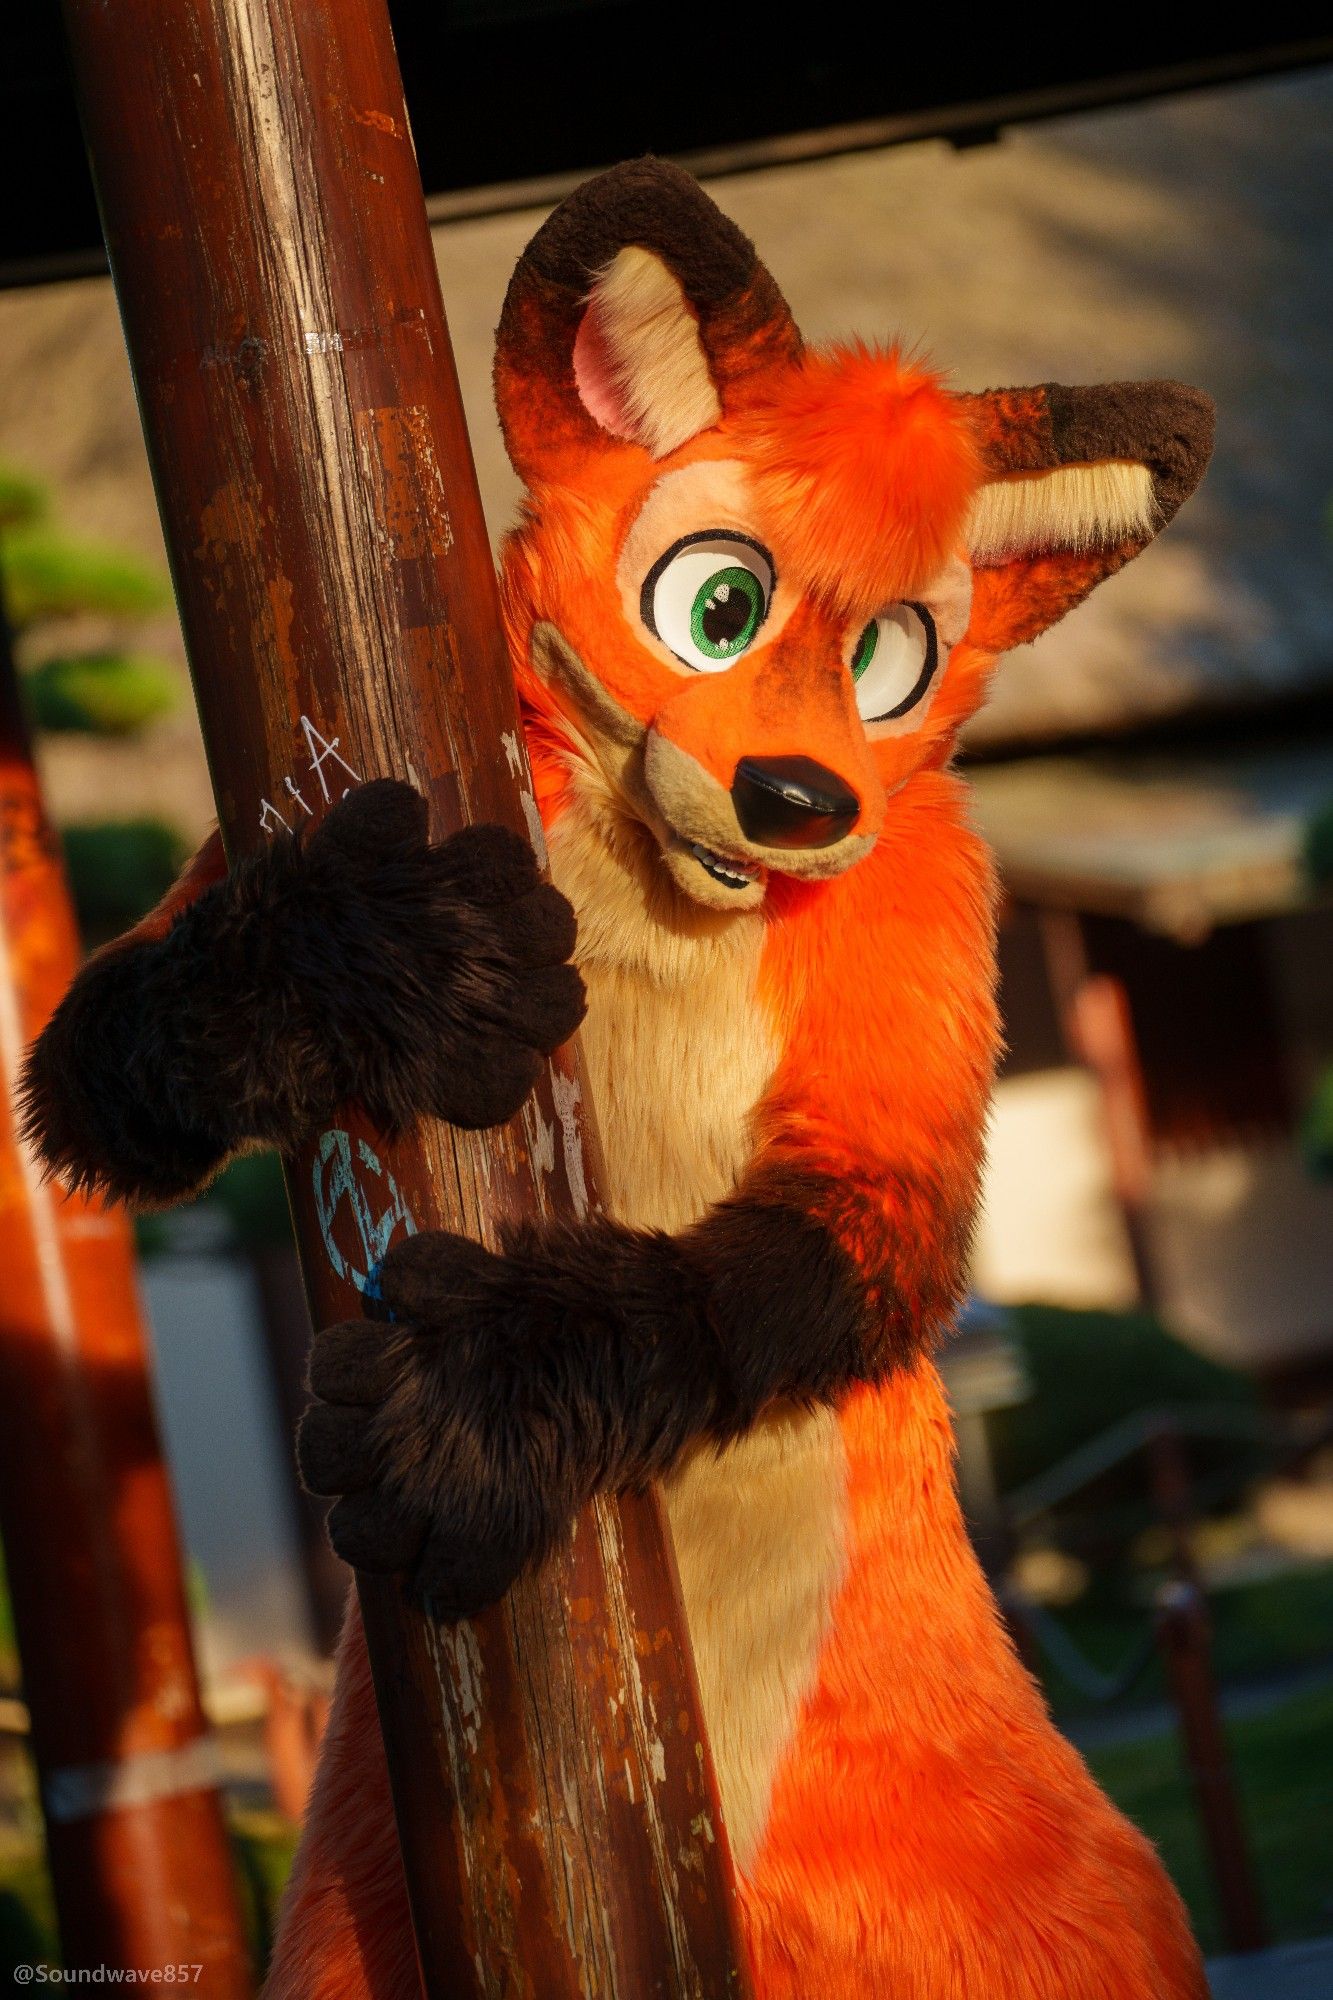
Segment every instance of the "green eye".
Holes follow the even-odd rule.
[[[674,543],[652,567],[642,585],[639,610],[645,626],[692,672],[723,673],[754,643],[769,611],[775,583],[772,559],[760,545],[739,534],[707,530]]]
[[[694,595],[690,613],[690,634],[694,644],[709,659],[725,660],[735,656],[749,644],[763,616],[764,602],[759,579],[749,570],[735,565],[714,572]]]
[[[854,681],[859,681],[870,665],[875,655],[879,640],[879,620],[872,620],[864,629],[859,638],[851,663],[851,670]]]
[[[936,673],[939,651],[934,621],[925,605],[905,603],[889,607],[862,629],[848,663],[854,680],[858,713],[868,722],[886,722],[904,716],[924,700]]]

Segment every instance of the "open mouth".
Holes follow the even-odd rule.
[[[696,842],[688,842],[689,851],[711,878],[726,886],[740,890],[748,887],[756,881],[762,872],[760,865],[724,856]]]

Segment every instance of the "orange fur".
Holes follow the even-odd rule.
[[[1042,552],[1030,557],[975,571],[972,637],[981,648],[993,655],[1031,641],[1082,599],[1093,587],[1138,552],[1142,543],[1124,542],[1112,550]]]
[[[737,1107],[741,1182],[819,1188],[824,1220],[862,1270],[873,1300],[910,1321],[921,1344],[945,1334],[963,1280],[999,1029],[994,1000],[994,878],[958,782],[944,768],[1001,647],[1049,623],[1133,548],[1037,552],[975,572],[969,629],[949,631],[931,699],[901,723],[860,723],[847,661],[865,618],[899,596],[927,598],[958,551],[979,482],[1059,465],[1045,389],[960,398],[892,352],[850,347],[803,355],[788,313],[752,251],[678,172],[648,162],[603,178],[558,211],[519,266],[502,326],[495,378],[507,439],[531,493],[504,556],[503,594],[537,797],[548,828],[591,814],[595,861],[584,932],[611,960],[627,1018],[596,1021],[620,1093],[635,1093],[634,1041],[658,1020],[703,1077],[713,1054],[696,1023],[755,1008],[777,1062],[757,1101]],[[1014,1655],[965,1535],[954,1487],[949,1419],[934,1370],[922,1359],[878,1388],[854,1392],[837,1413],[846,1484],[826,1489],[844,1537],[811,1683],[776,1719],[780,1754],[739,1892],[761,2000],[1202,2000],[1205,1982],[1180,1904],[1153,1853],[1097,1790]],[[364,1647],[354,1616],[345,1641],[338,1698],[269,1991],[271,2000],[407,2000],[417,1989]],[[667,989],[691,946],[726,929],[725,890],[691,900],[687,858],[644,774],[655,741],[716,805],[742,756],[811,756],[855,784],[862,814],[824,881],[770,851],[743,907],[762,929],[756,979],[695,1010]],[[576,346],[592,277],[622,243],[643,245],[675,275],[717,387],[721,416],[661,458],[600,429],[579,395]],[[681,535],[664,482],[685,473],[684,491],[730,495],[686,528],[750,536],[770,550],[779,588],[750,652],[714,674],[689,673],[641,622],[637,594],[656,544],[627,578],[618,571],[664,509],[663,547]],[[1097,407],[1110,459],[1143,459],[1114,434],[1134,392]],[[567,679],[539,670],[532,639],[538,623],[558,633]],[[696,1574],[734,1575],[757,1552],[741,1547]],[[1173,505],[1190,467],[1162,459]],[[698,1518],[731,1520],[724,1495]],[[674,1137],[688,1150],[685,1090]],[[699,974],[728,977],[725,954]]]
[[[914,1321],[930,1320],[959,1274],[978,1185],[985,1118],[1000,1036],[993,989],[994,880],[988,852],[966,825],[965,793],[952,775],[923,770],[896,796],[874,851],[865,862],[831,884],[774,884],[769,893],[772,920],[761,965],[761,991],[778,1024],[784,1055],[757,1119],[757,1149],[796,1167],[819,1164],[844,1194],[860,1193],[864,1205],[840,1205],[839,1231],[858,1261],[868,1261],[859,1233],[886,1230],[911,1251],[898,1270]]]
[[[1110,1805],[1047,1716],[1037,1690],[1013,1652],[966,1536],[955,1496],[949,1411],[935,1372],[924,1362],[917,1371],[851,1400],[841,1417],[850,1470],[851,1558],[815,1689],[805,1704],[798,1745],[784,1764],[773,1796],[766,1843],[741,1899],[758,1992],[766,2000],[1031,2000],[1204,2000],[1207,1984],[1180,1904],[1151,1848]]]
[[[960,538],[966,511],[980,476],[980,462],[967,424],[937,375],[903,361],[896,350],[880,351],[857,344],[809,352],[773,380],[768,398],[750,417],[747,439],[762,505],[784,547],[788,570],[800,587],[867,614],[887,601],[915,595],[938,572]]]

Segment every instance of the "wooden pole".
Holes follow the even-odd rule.
[[[225,841],[234,857],[282,825],[306,824],[359,780],[404,775],[427,794],[437,835],[475,819],[526,829],[541,848],[483,522],[384,0],[64,0],[84,120],[173,568]],[[439,1628],[409,1609],[396,1585],[359,1581],[424,1980],[429,1995],[724,1996],[744,1991],[726,1853],[675,1578],[655,1497],[596,1505],[549,1566],[476,1624]],[[354,1314],[358,1287],[397,1231],[446,1224],[493,1241],[504,1217],[582,1213],[597,1200],[581,1071],[565,1055],[513,1125],[483,1136],[436,1128],[393,1148],[351,1113],[289,1165],[289,1189],[316,1323]],[[504,115],[501,78],[493,107],[459,106],[460,115]]]
[[[65,1966],[143,1972],[189,1964],[210,2000],[242,2000],[250,1981],[233,1871],[195,1669],[171,1498],[154,1420],[130,1226],[124,1217],[50,1186],[14,1127],[14,1093],[20,1062],[78,968],[80,953],[56,841],[45,817],[3,621],[0,616],[0,1073],[0,1234],[6,1262],[0,1296],[0,1518]]]
[[[1195,1582],[1183,1578],[1168,1582],[1158,1594],[1156,1623],[1215,1889],[1226,1944],[1234,1952],[1257,1951],[1269,1944],[1269,1932],[1228,1751],[1212,1665],[1209,1619],[1203,1594]]]

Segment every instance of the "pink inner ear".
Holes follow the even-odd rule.
[[[614,365],[609,346],[598,324],[595,307],[589,307],[581,321],[573,347],[573,368],[576,387],[583,405],[600,427],[613,435],[629,439],[633,437],[633,429],[616,381]]]

